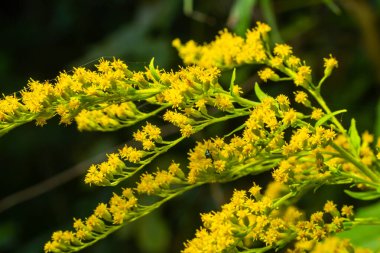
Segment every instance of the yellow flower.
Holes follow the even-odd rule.
[[[292,54],[292,47],[288,46],[290,45],[282,44],[277,44],[276,42],[276,44],[273,51],[275,55],[280,56],[278,57],[284,58]]]
[[[125,145],[122,149],[119,150],[119,153],[121,157],[129,161],[130,162],[134,163],[138,163],[140,161],[144,154],[144,152],[135,148]]]
[[[44,251],[45,253],[52,252],[57,252],[59,251],[61,247],[60,248],[60,243],[59,243],[56,241],[48,241],[44,246]]]
[[[5,96],[3,100],[2,98],[0,101],[0,121],[1,121],[7,118],[7,116],[13,116],[16,112],[18,110],[22,108],[22,106],[18,98],[14,95],[12,96]]]
[[[260,186],[255,184],[254,182],[253,185],[249,190],[248,190],[251,195],[255,197],[259,195],[260,195],[261,188]]]
[[[163,90],[163,95],[165,100],[173,105],[173,107],[179,107],[183,101],[184,97],[183,99],[182,93],[180,90],[174,89],[168,89],[164,91]]]
[[[231,101],[228,96],[220,94],[218,94],[216,95],[215,106],[218,107],[220,110],[225,111],[226,111],[233,108],[233,105]]]
[[[322,109],[318,108],[313,108],[312,114],[311,115],[311,119],[319,120],[322,117],[324,113],[323,113]]]
[[[294,82],[296,85],[297,86],[302,86],[306,84],[306,82],[310,77],[311,72],[311,68],[308,66],[300,66],[297,71],[294,77]]]
[[[328,200],[324,206],[324,211],[327,213],[335,214],[338,211],[336,207],[336,203],[335,205],[334,202],[329,200],[329,202]]]
[[[331,73],[333,69],[338,67],[338,61],[330,54],[329,58],[325,58],[323,59],[324,61],[324,65],[325,69],[324,71],[324,75],[327,76],[331,75]]]
[[[143,128],[143,132],[145,132],[148,139],[156,140],[161,138],[161,129],[158,127],[148,122]]]
[[[341,212],[342,216],[344,216],[348,218],[352,217],[354,214],[353,210],[353,206],[351,205],[352,206],[343,205],[342,209],[341,207]]]
[[[289,111],[285,112],[284,113],[282,121],[285,123],[283,124],[289,125],[294,124],[297,119],[297,112],[292,108],[290,108]]]
[[[277,56],[276,56],[272,58],[271,58],[269,62],[269,65],[274,68],[278,68],[277,69],[281,67],[283,63],[283,59],[281,57]]]
[[[284,106],[286,109],[290,104],[289,98],[285,95],[281,94],[276,97],[276,101],[278,102],[280,106]]]
[[[189,118],[180,113],[175,112],[170,110],[167,110],[164,115],[163,118],[165,121],[168,121],[178,126],[184,125],[189,123]]]
[[[291,55],[293,56],[291,56],[286,60],[286,64],[291,68],[294,69],[298,67],[299,67],[300,63],[301,65],[301,61],[298,57]]]
[[[279,80],[279,76],[271,69],[269,68],[265,68],[265,69],[258,72],[259,77],[265,82],[267,82],[269,80],[275,81]]]
[[[310,103],[309,99],[308,101],[308,96],[305,92],[301,91],[297,91],[296,93],[295,91],[295,100],[297,103],[301,103],[305,105],[309,105]]]
[[[369,144],[373,142],[374,141],[374,137],[372,133],[371,135],[368,131],[365,131],[362,135],[362,141]]]
[[[183,137],[190,137],[193,133],[194,135],[195,130],[194,129],[190,124],[185,124],[187,125],[183,125],[180,127],[180,131]]]
[[[256,27],[257,25],[256,29],[260,34],[264,35],[269,32],[271,31],[271,27],[264,23],[258,21],[257,23],[256,21]]]

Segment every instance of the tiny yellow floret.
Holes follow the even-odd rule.
[[[324,75],[326,76],[330,76],[332,71],[334,68],[338,68],[338,61],[330,54],[329,58],[325,58],[323,59],[324,61],[324,68],[325,66]]]
[[[277,44],[277,42],[273,51],[275,55],[280,56],[282,58],[284,58],[292,54],[292,47],[286,44]]]

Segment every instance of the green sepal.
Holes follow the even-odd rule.
[[[354,118],[352,118],[350,127],[348,131],[348,133],[350,140],[350,144],[351,142],[353,152],[357,155],[359,155],[361,143],[361,139],[358,133],[356,126],[356,122]]]
[[[160,81],[160,77],[157,72],[154,66],[154,56],[150,62],[149,67],[150,72],[155,80],[158,82]]]
[[[375,190],[375,191],[356,192],[355,192],[348,190],[344,190],[345,193],[351,197],[356,199],[365,200],[373,200],[379,198],[380,198],[380,192]]]
[[[263,92],[259,86],[259,85],[256,81],[254,89],[255,91],[255,93],[257,97],[260,101],[262,101],[266,98],[270,96],[268,95],[264,92]]]
[[[344,113],[348,111],[345,109],[341,109],[343,110],[339,110],[325,115],[315,123],[315,127],[316,129],[319,125],[320,126],[333,117],[338,114]]]

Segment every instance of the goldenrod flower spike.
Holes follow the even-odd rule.
[[[380,155],[380,139],[374,144],[374,137],[367,132],[360,136],[353,119],[348,131],[335,116],[345,110],[332,112],[321,95],[321,85],[339,64],[333,56],[324,59],[324,76],[315,85],[312,68],[294,54],[292,46],[285,44],[270,44],[269,25],[258,22],[255,27],[247,31],[245,37],[238,36],[225,29],[219,32],[214,41],[201,45],[191,41],[183,44],[177,39],[172,42],[187,66],[174,71],[166,71],[155,66],[153,58],[144,71],[132,72],[123,61],[101,59],[92,71],[82,67],[60,73],[53,82],[41,82],[30,79],[26,88],[20,92],[0,98],[0,136],[20,125],[33,121],[42,126],[51,118],[58,114],[61,124],[70,124],[75,121],[80,131],[115,131],[145,121],[131,136],[134,141],[105,156],[105,160],[89,167],[84,180],[86,184],[115,187],[108,201],[97,205],[86,219],[74,219],[72,231],[56,231],[45,245],[44,252],[75,252],[93,244],[120,228],[160,207],[164,203],[191,189],[207,183],[225,183],[250,175],[269,172],[274,180],[264,189],[256,184],[246,190],[235,190],[229,203],[224,204],[220,210],[201,215],[203,225],[195,234],[194,239],[187,241],[183,252],[261,252],[284,249],[288,252],[322,252],[330,245],[336,251],[352,248],[348,241],[336,239],[332,235],[358,224],[380,224],[378,219],[355,219],[352,205],[340,207],[330,200],[318,211],[307,217],[293,204],[301,197],[326,184],[347,184],[351,187],[356,186],[360,191],[344,191],[351,197],[366,200],[379,198],[380,176],[378,172]],[[173,161],[166,168],[154,170],[150,165],[181,142],[211,125],[238,118],[244,123],[226,133],[220,132],[217,136],[196,141],[194,146],[188,148],[187,161],[180,164]],[[297,86],[293,99],[284,94],[277,94],[273,97],[262,90],[257,82],[254,86],[255,97],[247,92],[243,95],[241,87],[235,83],[238,65],[261,65],[257,75],[266,85],[272,82],[290,82]],[[235,67],[229,85],[219,80],[222,72]],[[126,180],[132,180],[137,173],[138,180],[130,189],[115,186]],[[173,125],[176,132],[169,136],[162,126],[162,122]],[[144,199],[148,194],[153,201],[147,203]]]

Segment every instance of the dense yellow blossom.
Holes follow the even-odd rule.
[[[235,190],[230,202],[222,206],[221,211],[206,213],[201,215],[203,226],[196,233],[194,239],[190,240],[185,243],[185,249],[181,252],[221,252],[236,251],[239,249],[249,249],[254,243],[260,245],[260,243],[273,248],[281,247],[287,238],[295,238],[291,239],[295,245],[294,251],[289,248],[287,252],[298,252],[298,250],[317,252],[325,242],[324,240],[329,240],[329,235],[334,233],[342,229],[342,223],[348,220],[340,217],[340,213],[335,209],[336,213],[331,213],[330,209],[324,212],[318,211],[312,214],[309,220],[302,219],[302,214],[298,209],[292,206],[276,210],[273,206],[276,202],[276,200],[260,194],[260,187],[254,184],[250,190],[252,198],[244,191],[239,191]],[[326,206],[336,206],[331,202],[327,202]]]
[[[86,219],[74,219],[73,231],[56,231],[45,245],[44,252],[71,252],[89,246],[124,225],[149,213],[164,203],[184,192],[206,183],[223,183],[269,171],[274,181],[269,184],[263,194],[261,186],[255,184],[247,190],[235,190],[230,201],[222,206],[220,210],[200,215],[203,225],[195,234],[195,238],[186,242],[184,252],[233,252],[254,250],[263,251],[284,249],[288,252],[325,252],[350,249],[350,243],[330,236],[347,228],[346,224],[361,223],[359,219],[355,220],[352,206],[344,206],[340,209],[333,201],[327,201],[321,211],[313,212],[308,220],[303,212],[291,204],[325,184],[348,184],[362,190],[351,195],[369,194],[366,198],[378,197],[378,185],[380,178],[376,170],[380,157],[380,137],[374,144],[374,136],[366,132],[360,137],[353,122],[348,131],[335,116],[344,110],[332,112],[323,100],[320,89],[323,82],[339,64],[333,56],[324,59],[324,75],[316,85],[313,81],[311,67],[293,53],[293,48],[286,44],[273,44],[268,35],[271,29],[267,24],[257,22],[255,27],[247,31],[244,38],[223,29],[212,42],[200,45],[193,41],[182,44],[178,38],[172,43],[187,66],[176,70],[166,71],[155,66],[153,60],[143,71],[133,72],[120,60],[100,59],[93,69],[81,67],[60,74],[53,81],[43,82],[30,79],[23,91],[0,98],[0,136],[22,124],[32,121],[41,126],[57,114],[62,125],[76,122],[79,131],[114,131],[143,122],[132,134],[126,132],[131,142],[108,155],[104,161],[90,166],[84,180],[88,185],[115,186],[127,179],[140,178],[132,188],[121,188],[119,194],[113,192],[108,202],[98,204]],[[235,83],[237,70],[227,70],[246,64],[257,64],[262,69],[257,72],[260,82],[293,82],[297,87],[294,101],[304,106],[293,105],[287,95],[278,93],[273,97],[261,90],[259,83],[247,88]],[[186,170],[182,170],[180,164],[173,161],[167,168],[155,170],[147,169],[158,157],[174,148],[187,137],[196,144],[188,148]],[[218,123],[234,128],[211,138],[199,132],[209,126]],[[153,194],[150,203],[139,199]],[[239,119],[238,124],[224,124],[229,120]],[[253,88],[256,98],[249,92]],[[232,80],[224,82],[227,75]],[[173,125],[177,131],[172,134]]]
[[[258,22],[256,27],[246,33],[246,39],[231,33],[226,30],[221,31],[214,41],[209,44],[201,46],[193,41],[182,44],[179,39],[173,40],[173,45],[179,52],[180,57],[182,58],[185,64],[191,64],[195,63],[200,66],[208,67],[210,66],[225,67],[229,68],[237,64],[248,63],[263,63],[267,58],[264,45],[262,39],[270,30],[269,26]]]

